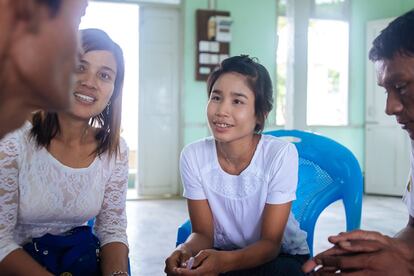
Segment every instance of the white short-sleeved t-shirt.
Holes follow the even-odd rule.
[[[410,176],[405,193],[403,199],[407,206],[410,216],[414,217],[414,195],[413,186],[414,180],[413,176],[414,170],[414,141],[411,141],[411,171]]]
[[[215,141],[213,137],[204,138],[185,147],[181,153],[180,170],[184,188],[184,196],[189,199],[196,200],[207,199],[213,215],[214,223],[214,247],[229,250],[243,248],[260,240],[262,214],[266,203],[271,204],[282,204],[295,200],[298,175],[298,154],[294,145],[285,141],[269,135],[262,135],[250,164],[240,175],[230,175],[223,170],[218,162]],[[291,254],[308,254],[309,250],[306,241],[306,232],[300,229],[297,221],[291,212],[288,220],[281,245],[281,252]]]

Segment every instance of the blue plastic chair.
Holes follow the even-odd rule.
[[[93,228],[95,221],[96,218],[95,217],[87,221],[87,226],[91,227],[93,230]]]
[[[313,244],[314,230],[317,219],[324,209],[337,200],[342,200],[344,205],[346,217],[346,230],[349,231],[360,228],[363,188],[362,175],[360,167],[354,155],[347,148],[331,139],[314,133],[296,130],[276,130],[265,132],[267,134],[286,139],[295,144],[299,155],[299,175],[297,191],[297,198],[292,205],[292,211],[300,224],[301,229],[307,232],[307,240],[311,255],[313,255]],[[191,224],[189,220],[178,228],[178,232],[176,245],[183,243],[191,233]]]

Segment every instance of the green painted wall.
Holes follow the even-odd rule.
[[[343,127],[318,127],[312,128],[312,130],[330,137],[340,142],[349,148],[356,156],[362,168],[364,168],[364,144],[365,98],[365,71],[366,65],[369,61],[366,52],[367,46],[365,40],[366,23],[372,20],[395,17],[413,8],[414,8],[414,0],[351,0],[350,38],[349,88],[349,126]]]
[[[365,35],[366,21],[397,16],[410,9],[414,8],[414,0],[351,0],[350,40],[349,95],[349,125],[344,127],[312,127],[308,129],[332,138],[347,146],[356,156],[362,168],[364,165],[364,122],[365,90],[365,66],[368,61],[366,54]],[[270,72],[271,76],[275,76],[276,22],[276,0],[217,0],[217,9],[230,11],[233,21],[232,30],[231,55],[248,54],[258,57]],[[184,60],[183,101],[182,109],[183,113],[183,145],[209,134],[205,121],[206,89],[204,82],[195,81],[195,10],[208,8],[208,0],[183,0],[184,30]],[[268,122],[269,128],[274,128],[274,121]]]
[[[248,54],[258,58],[261,63],[267,68],[271,76],[275,76],[276,44],[276,0],[217,0],[216,10],[229,11],[233,20],[232,31],[232,40],[230,46],[230,55]],[[183,101],[182,105],[183,117],[183,143],[184,145],[199,138],[205,137],[209,134],[205,117],[205,107],[207,102],[206,87],[205,82],[195,81],[195,36],[196,30],[195,13],[197,9],[208,9],[208,0],[183,0],[184,29],[184,56]]]

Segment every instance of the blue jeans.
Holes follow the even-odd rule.
[[[274,259],[262,265],[253,268],[242,270],[227,272],[219,275],[224,276],[284,276],[299,276],[305,275],[302,271],[301,266],[309,259],[310,255],[292,255],[281,253]]]

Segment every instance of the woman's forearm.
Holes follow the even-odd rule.
[[[189,251],[192,256],[196,255],[199,251],[205,249],[209,249],[213,247],[213,243],[212,238],[210,238],[202,234],[193,232],[182,246],[183,246]]]
[[[20,276],[30,275],[37,276],[53,276],[53,274],[49,272],[39,264],[28,254],[22,249],[18,249],[13,251],[4,258],[0,263],[0,267],[1,275]]]
[[[262,239],[255,243],[249,246],[242,249],[231,251],[223,251],[222,270],[221,272],[224,272],[237,270],[246,269],[258,266],[272,260],[278,256],[280,249],[280,244],[276,244],[274,241]]]
[[[100,255],[101,259],[101,263],[102,275],[112,275],[110,274],[117,271],[128,272],[128,247],[124,244],[120,242],[113,242],[107,244],[102,247]]]

